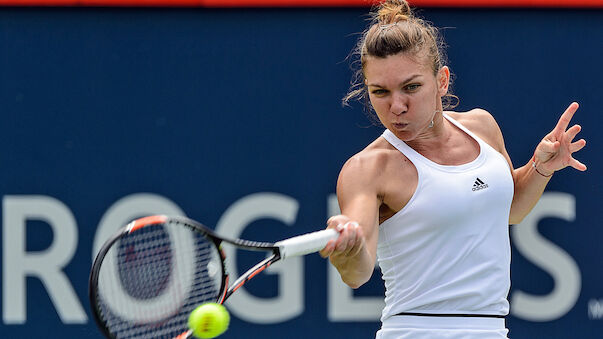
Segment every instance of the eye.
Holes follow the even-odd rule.
[[[375,89],[371,91],[371,93],[377,96],[382,96],[388,93],[388,91],[384,89]]]
[[[413,92],[419,89],[421,85],[421,84],[414,83],[412,84],[406,85],[404,88],[406,91]]]

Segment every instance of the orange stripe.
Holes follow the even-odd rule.
[[[150,216],[141,218],[134,221],[133,220],[133,225],[130,230],[130,233],[135,231],[145,226],[155,224],[161,224],[166,222],[168,218],[164,215],[153,215],[155,216]]]
[[[226,275],[225,277],[225,281],[224,285],[225,287],[222,294],[217,302],[220,304],[223,304],[225,300],[225,297],[227,293],[229,281],[229,275]]]
[[[264,270],[269,266],[270,266],[270,263],[267,263],[267,264],[263,266],[259,269],[255,271],[251,274],[250,275],[247,280],[248,280],[252,278],[256,275]]]
[[[177,336],[172,339],[184,339],[189,338],[189,335],[193,332],[190,330],[185,332],[184,332]]]
[[[237,285],[233,287],[232,292],[236,291],[239,288],[256,275],[263,271],[264,270],[269,266],[270,266],[270,263],[268,263],[264,265],[257,270],[251,273],[246,279],[242,281]]]
[[[127,6],[151,6],[180,7],[184,6],[191,7],[347,7],[368,6],[380,2],[377,0],[0,0],[0,6]],[[599,7],[603,7],[603,0],[410,0],[411,5],[421,7]]]

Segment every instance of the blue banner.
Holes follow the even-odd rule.
[[[371,125],[359,103],[345,109],[340,102],[352,77],[347,58],[366,22],[366,9],[226,10],[178,9],[75,9],[4,8],[0,13],[0,149],[2,217],[1,337],[100,338],[87,301],[87,277],[96,250],[112,230],[138,216],[163,212],[184,214],[233,237],[272,241],[323,228],[327,217],[338,212],[334,185],[343,162],[378,136],[383,128]],[[421,13],[443,29],[461,111],[481,107],[491,112],[500,124],[510,156],[517,167],[527,163],[540,139],[551,130],[571,100],[581,103],[573,121],[582,125],[587,147],[575,156],[590,167],[585,173],[567,169],[555,174],[539,204],[521,225],[510,227],[513,250],[512,265],[511,314],[507,320],[511,338],[599,338],[603,330],[603,272],[601,264],[601,143],[601,77],[603,11],[594,10],[470,10],[430,9]],[[276,266],[254,279],[227,302],[233,321],[223,338],[372,338],[379,327],[379,316],[383,301],[383,286],[378,269],[369,283],[355,291],[342,284],[336,272],[316,254]],[[233,267],[240,273],[259,258],[231,252]]]

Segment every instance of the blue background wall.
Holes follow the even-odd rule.
[[[241,236],[259,240],[275,240],[321,228],[329,214],[327,199],[334,192],[337,174],[344,161],[381,133],[381,127],[371,126],[359,103],[344,109],[339,100],[346,92],[351,74],[346,57],[366,23],[365,9],[225,10],[105,9],[0,9],[0,193],[3,197],[2,337],[101,337],[90,317],[87,299],[87,281],[95,232],[104,214],[120,199],[139,193],[152,193],[170,199],[190,217],[215,226],[231,204],[257,192],[274,192],[294,199],[300,206],[292,228],[273,220],[249,224]],[[594,10],[467,10],[429,9],[421,13],[443,30],[455,79],[454,92],[461,98],[459,111],[482,106],[496,117],[506,138],[507,148],[516,165],[526,164],[539,140],[554,126],[560,113],[574,100],[582,104],[574,120],[582,125],[588,146],[576,156],[590,167],[586,174],[566,169],[554,176],[546,193],[560,192],[575,199],[575,219],[570,221],[545,215],[538,220],[539,233],[569,255],[580,271],[579,296],[557,318],[539,322],[515,315],[507,318],[512,338],[596,338],[603,334],[603,292],[601,209],[601,101],[603,12]],[[33,196],[53,197],[73,214],[78,229],[73,255],[63,269],[86,314],[69,322],[59,316],[43,282],[34,276],[25,279],[26,305],[24,317],[14,321],[15,306],[6,300],[15,290],[8,284],[18,253],[10,252],[14,230],[22,225],[9,223],[14,200],[32,201]],[[327,316],[327,264],[316,255],[304,258],[304,311],[300,316],[273,324],[258,324],[235,317],[225,337],[370,338],[379,327],[377,316],[370,321],[335,321]],[[560,279],[514,246],[511,297],[519,291],[539,296],[549,295]],[[52,226],[33,217],[27,222],[25,252],[42,254],[58,238]],[[248,292],[266,298],[277,295],[278,277],[267,275],[248,287]],[[354,294],[378,298],[383,290],[377,273],[372,281]]]

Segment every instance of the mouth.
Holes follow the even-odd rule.
[[[392,123],[392,125],[395,129],[400,130],[401,130],[405,129],[408,125],[408,123]]]

